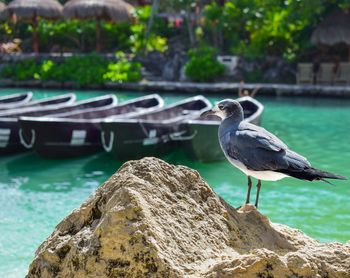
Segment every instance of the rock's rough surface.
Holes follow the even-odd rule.
[[[286,226],[272,223],[252,206],[245,206],[237,211],[218,197],[202,179],[197,172],[182,166],[173,166],[154,158],[147,158],[126,163],[84,203],[61,222],[49,238],[38,248],[27,277],[219,277],[350,277],[350,244],[344,245],[338,243],[322,244],[306,236],[299,231]]]

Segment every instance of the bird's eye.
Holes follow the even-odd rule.
[[[224,110],[224,106],[222,105],[218,105],[218,107],[220,110]]]

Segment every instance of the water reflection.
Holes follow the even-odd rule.
[[[11,187],[15,186],[24,191],[45,192],[67,192],[77,188],[86,187],[95,188],[117,169],[121,166],[121,162],[114,161],[104,153],[100,153],[92,156],[79,158],[56,160],[46,160],[41,158],[32,152],[27,154],[19,155],[13,158],[3,162],[4,166],[2,171],[7,170],[4,174],[1,183]]]

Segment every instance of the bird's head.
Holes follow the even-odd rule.
[[[223,120],[230,117],[236,121],[242,121],[244,117],[243,109],[239,102],[231,99],[226,99],[217,103],[212,109],[202,113],[201,117],[205,117],[210,115],[214,115],[219,117]]]

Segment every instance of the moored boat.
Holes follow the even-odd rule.
[[[21,115],[25,113],[32,113],[38,111],[41,113],[40,111],[51,110],[55,110],[73,105],[76,99],[76,95],[72,93],[60,95],[31,101],[22,105],[8,109],[4,110],[0,110],[0,117],[6,117],[18,115]]]
[[[11,106],[7,106],[7,108],[5,109],[0,109],[0,114],[3,113],[14,113],[18,111],[22,111],[25,109],[35,109],[39,107],[51,108],[52,107],[57,108],[62,106],[66,106],[74,103],[76,99],[76,95],[71,93],[67,93],[69,94],[60,95],[42,99],[31,101],[24,103]]]
[[[0,111],[0,155],[7,154],[22,152],[28,150],[20,143],[19,128],[19,123],[18,119],[22,116],[32,116],[34,117],[54,114],[93,108],[102,107],[108,108],[114,106],[117,102],[117,98],[113,95],[107,95],[93,98],[75,103],[64,104],[44,106],[40,107],[33,107],[18,109],[12,109],[9,111]],[[47,132],[52,132],[52,130],[47,130]]]
[[[90,154],[103,150],[101,142],[101,122],[107,117],[121,118],[122,119],[134,116],[142,113],[154,111],[163,106],[163,99],[158,95],[154,94],[130,100],[112,107],[105,107],[85,109],[78,111],[69,112],[40,117],[20,117],[19,121],[21,128],[20,133],[21,143],[27,148],[32,148],[41,156],[45,158],[62,158],[73,157]]]
[[[158,156],[172,150],[176,147],[176,142],[172,141],[172,137],[176,137],[181,131],[179,128],[180,123],[186,120],[197,118],[203,112],[209,109],[211,106],[210,102],[202,96],[198,96],[189,98],[152,112],[146,112],[126,119],[116,118],[110,118],[102,123],[102,141],[104,149],[116,158],[121,160],[136,159],[146,156]]]
[[[62,105],[64,106],[72,104],[76,101],[76,95],[73,93],[69,93],[67,94],[59,95],[51,97],[35,100],[32,100],[29,102],[17,108],[21,109],[30,108],[40,107],[44,107],[48,108],[52,106],[53,107],[57,108],[57,106],[61,106]]]
[[[216,161],[225,159],[225,158],[218,142],[218,128],[220,124],[220,120],[214,116],[206,118],[197,117],[197,119],[185,121],[185,122],[181,124],[181,129],[185,131],[185,132],[176,138],[173,139],[181,142],[186,154],[192,159],[204,162]],[[248,96],[237,99],[243,108],[244,114],[244,120],[260,126],[264,106],[257,100]]]
[[[31,100],[33,95],[32,92],[27,92],[25,93],[19,93],[2,96],[0,98],[0,110],[9,109],[19,107],[26,104]]]

